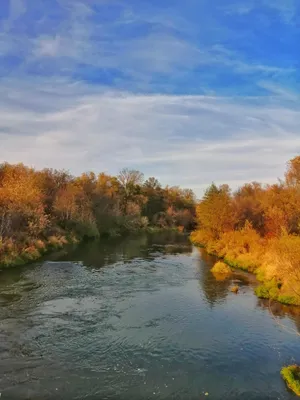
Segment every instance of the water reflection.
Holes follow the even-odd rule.
[[[282,329],[286,329],[291,332],[292,332],[291,326],[295,326],[296,330],[300,334],[300,306],[290,306],[284,305],[275,301],[270,301],[266,299],[257,299],[257,307],[268,310],[282,328]],[[290,321],[288,323],[285,318],[288,317]],[[282,321],[285,320],[285,322]]]
[[[210,255],[203,249],[199,249],[200,254],[201,256],[198,261],[199,285],[203,291],[207,301],[212,308],[216,304],[220,304],[225,300],[229,293],[229,289],[231,285],[231,279],[217,280],[216,277],[212,274],[211,269],[216,261],[216,257]]]
[[[93,268],[100,268],[106,265],[113,264],[120,262],[128,262],[134,259],[139,258],[150,260],[154,260],[157,256],[172,254],[189,253],[192,247],[186,236],[173,232],[163,232],[158,234],[154,234],[141,233],[136,235],[123,238],[109,239],[102,239],[98,241],[88,241],[79,246],[72,252],[60,258],[62,260],[82,261],[87,266],[93,266]]]
[[[269,316],[268,303],[255,299],[251,282],[245,274],[236,273],[226,281],[217,281],[210,270],[215,261],[213,257],[191,246],[186,237],[169,233],[156,235],[139,235],[122,239],[84,243],[68,255],[52,256],[52,261],[37,263],[31,266],[3,271],[0,275],[0,385],[3,398],[58,399],[80,398],[101,399],[204,399],[206,391],[213,400],[245,398],[251,400],[292,399],[279,377],[280,367],[300,352],[300,340],[282,331]],[[272,312],[285,324],[295,325],[299,328],[299,314],[293,309],[272,303]],[[230,292],[230,286],[237,281],[241,289],[237,296]]]

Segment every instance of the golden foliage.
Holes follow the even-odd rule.
[[[270,297],[286,303],[300,304],[300,155],[289,162],[285,182],[264,187],[256,182],[245,185],[232,194],[227,186],[216,187],[213,183],[206,192],[203,198],[196,207],[196,215],[198,227],[191,235],[192,242],[198,245],[206,247],[207,251],[224,259],[230,266],[244,269],[248,271],[255,272],[264,284],[257,291],[263,297]]]
[[[151,178],[143,184],[143,173],[125,169],[116,177],[101,173],[97,176],[92,172],[83,173],[78,177],[74,177],[67,172],[49,169],[37,171],[22,164],[12,165],[5,163],[0,166],[0,264],[7,265],[19,264],[37,258],[49,248],[58,248],[70,241],[75,242],[84,237],[95,237],[105,232],[118,234],[122,232],[148,228],[148,223],[160,227],[179,227],[180,230],[191,229],[194,223],[194,194],[190,191],[177,188],[163,188],[155,178]]]

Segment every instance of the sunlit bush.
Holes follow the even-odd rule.
[[[297,395],[300,396],[300,367],[297,365],[292,365],[284,367],[281,370],[281,375],[284,380],[289,388]]]
[[[215,274],[226,275],[230,275],[232,272],[229,266],[223,262],[221,261],[219,261],[215,263],[211,270],[211,272]]]

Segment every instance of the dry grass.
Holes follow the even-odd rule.
[[[222,235],[219,240],[213,240],[207,236],[205,239],[205,232],[200,230],[193,233],[191,238],[194,243],[204,245],[209,254],[214,254],[223,259],[226,263],[220,261],[213,267],[212,272],[220,277],[227,274],[226,264],[234,268],[239,268],[256,274],[258,278],[262,283],[256,290],[257,297],[269,298],[287,304],[300,305],[300,237],[284,233],[278,238],[263,239],[249,225],[240,230],[227,232]]]

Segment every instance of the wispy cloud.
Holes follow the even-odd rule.
[[[293,23],[295,17],[299,11],[299,4],[297,0],[288,0],[284,1],[280,0],[262,0],[258,1],[254,0],[248,0],[244,2],[229,1],[226,5],[222,5],[223,10],[227,13],[232,14],[236,14],[245,15],[255,10],[262,11],[262,7],[273,11],[277,12],[280,17],[287,23]]]
[[[124,166],[141,169],[148,175],[156,174],[165,183],[189,185],[199,191],[199,187],[204,186],[213,180],[225,181],[235,185],[239,182],[255,179],[265,181],[281,176],[286,161],[300,151],[300,137],[299,132],[300,106],[293,110],[275,102],[264,103],[244,98],[242,103],[235,98],[207,96],[135,95],[124,92],[96,91],[88,85],[73,85],[63,81],[58,85],[52,82],[41,94],[39,85],[31,87],[32,102],[27,102],[28,90],[21,83],[16,87],[10,87],[9,98],[2,100],[0,116],[1,124],[0,128],[1,152],[8,161],[15,162],[21,160],[36,167],[50,166],[70,169],[74,174],[86,170],[107,170],[115,173]],[[60,98],[62,91],[66,96]]]
[[[213,180],[237,185],[246,180],[273,180],[282,175],[285,162],[300,151],[299,66],[299,54],[296,44],[300,39],[299,29],[295,23],[300,14],[297,0],[228,1],[203,2],[174,0],[170,8],[166,2],[151,2],[107,0],[58,0],[39,2],[24,0],[10,0],[9,7],[0,9],[0,159],[15,162],[20,161],[39,167],[48,166],[69,169],[75,173],[90,169],[116,173],[122,167],[127,166],[141,169],[148,175],[157,175],[163,183],[180,184],[193,187],[198,191]]]
[[[53,8],[47,7],[43,9],[26,0],[12,0],[9,15],[3,23],[4,29],[0,38],[0,53],[9,60],[3,64],[3,73],[15,74],[54,75],[75,76],[80,79],[105,81],[128,90],[128,81],[137,88],[152,90],[156,88],[170,92],[170,88],[176,91],[182,83],[191,91],[195,74],[199,74],[200,81],[196,83],[199,91],[206,90],[208,85],[201,81],[201,76],[209,77],[209,85],[216,87],[215,79],[230,80],[230,85],[235,77],[239,80],[239,89],[245,91],[251,82],[255,86],[258,79],[275,75],[285,76],[296,72],[295,65],[283,65],[279,62],[269,62],[262,57],[252,56],[247,41],[248,54],[235,44],[237,35],[241,35],[241,40],[247,40],[248,31],[237,31],[233,21],[232,28],[220,10],[223,3],[219,1],[210,7],[204,4],[197,6],[190,0],[190,9],[200,14],[198,25],[178,2],[173,10],[151,6],[147,8],[134,2],[99,2],[94,0],[87,3],[81,0],[72,1],[66,0],[54,1]],[[250,39],[255,47],[260,45],[261,36],[250,31]],[[280,8],[279,3],[275,2],[272,8],[291,9],[286,6]],[[258,7],[256,3],[250,2],[249,7]],[[37,13],[38,17],[36,21],[31,20]],[[234,2],[229,5],[233,8],[238,3]],[[172,79],[166,79],[171,73]]]

